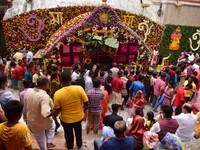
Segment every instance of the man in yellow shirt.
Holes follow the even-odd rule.
[[[6,103],[4,108],[6,119],[7,117],[8,121],[1,124],[0,125],[0,149],[3,150],[32,150],[32,137],[30,132],[27,126],[23,124],[18,122],[21,117],[22,113],[23,106],[19,101],[15,100],[11,100]]]
[[[187,78],[189,79],[184,82],[184,88],[187,84],[191,84],[192,85],[192,89],[190,90],[184,90],[184,95],[186,103],[187,102],[193,101],[192,100],[196,91],[196,86],[194,82],[193,81],[193,77],[191,76]]]
[[[55,115],[59,114],[61,111],[61,115],[60,117],[62,126],[63,126],[65,135],[66,145],[69,150],[73,149],[74,143],[74,137],[73,130],[74,128],[76,139],[76,143],[78,147],[78,149],[81,149],[82,145],[82,127],[81,123],[84,116],[84,113],[83,104],[85,109],[87,108],[88,104],[88,99],[86,94],[83,88],[80,86],[71,85],[71,73],[68,71],[63,71],[61,75],[61,81],[62,89],[58,90],[54,95],[54,109]]]

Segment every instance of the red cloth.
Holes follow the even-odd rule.
[[[0,67],[0,69],[3,75],[5,68],[5,64],[2,64]]]
[[[168,118],[164,118],[166,119],[163,119],[158,122],[160,126],[161,131],[159,132],[165,131],[175,134],[176,131],[179,126],[179,125],[176,119]]]
[[[184,87],[179,87],[176,94],[175,98],[173,102],[173,106],[177,106],[175,107],[181,106],[185,103],[184,96]]]
[[[144,122],[145,122],[143,118],[139,115],[136,115],[132,122],[130,126],[127,130],[126,133],[127,136],[133,136],[137,142],[137,146],[136,150],[138,147],[138,149],[143,147],[143,135],[145,131],[146,133],[147,129],[146,127],[145,129]]]
[[[12,76],[14,79],[21,80],[24,78],[24,69],[20,66],[16,66],[12,72]]]
[[[121,79],[122,78],[116,77],[112,80],[111,85],[111,86],[114,92],[118,93],[122,92],[121,91],[124,87],[123,83]]]
[[[168,73],[170,77],[170,81],[174,81],[173,80],[175,76],[176,72],[171,69],[170,69]]]

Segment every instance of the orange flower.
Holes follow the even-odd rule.
[[[91,28],[85,28],[83,31],[85,32],[90,31]]]

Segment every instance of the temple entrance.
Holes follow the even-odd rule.
[[[102,66],[106,66],[111,67],[113,62],[114,62],[114,57],[109,55],[98,55],[94,56],[91,56],[92,62],[94,64],[100,64]]]

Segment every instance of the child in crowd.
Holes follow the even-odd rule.
[[[145,126],[148,130],[150,130],[152,126],[156,123],[156,120],[154,118],[154,113],[152,111],[148,111],[147,114],[147,120]]]
[[[27,126],[19,122],[20,117],[21,118],[23,106],[19,101],[15,100],[12,100],[7,102],[4,108],[6,119],[7,117],[8,121],[4,123],[0,124],[0,149],[3,150],[7,149],[8,150],[21,150],[23,149],[28,150],[32,150],[32,137],[30,132]]]

